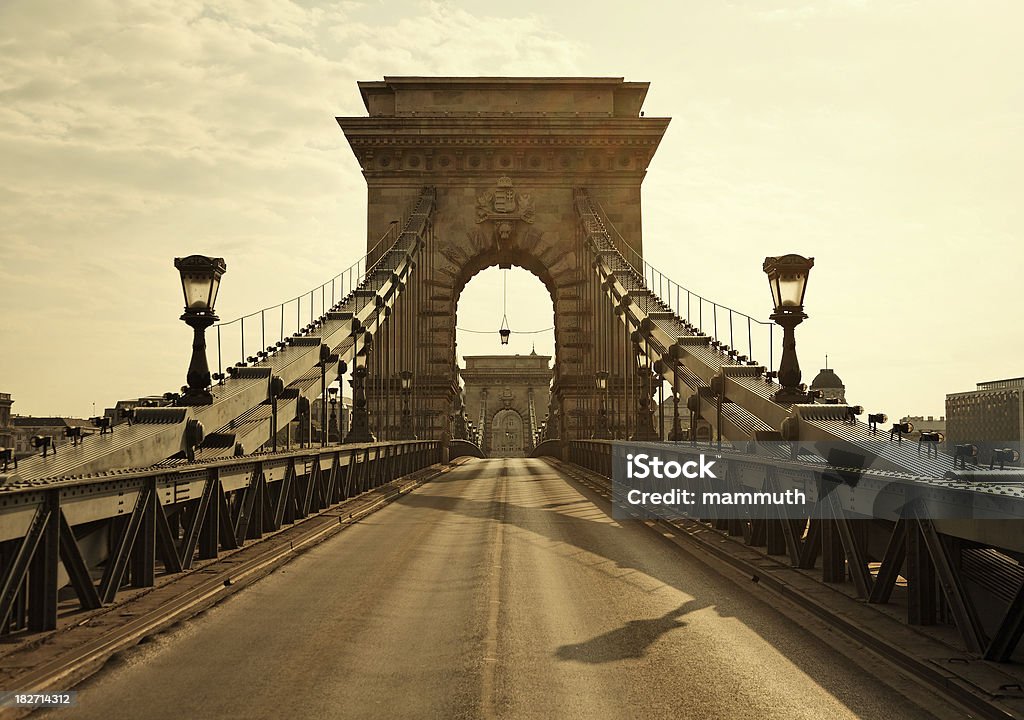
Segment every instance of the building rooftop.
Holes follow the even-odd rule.
[[[811,389],[845,389],[845,386],[840,378],[832,369],[824,368],[814,378],[810,386]]]
[[[27,416],[13,416],[11,420],[12,425],[16,427],[58,427],[73,426],[92,427],[91,421],[85,419],[75,418],[66,418],[54,416],[43,416],[39,417]]]
[[[977,383],[977,390],[987,390],[1020,387],[1024,387],[1024,377],[1019,377],[1007,379],[981,382]]]
[[[648,82],[627,82],[621,77],[449,77],[385,76],[383,80],[358,82],[358,86],[366,109],[371,116],[470,114],[491,111],[515,113],[562,115],[593,114],[621,117],[637,117],[649,88]]]

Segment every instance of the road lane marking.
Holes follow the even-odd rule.
[[[496,717],[494,692],[495,688],[495,670],[498,659],[497,651],[499,623],[502,558],[508,470],[506,460],[498,474],[497,501],[497,512],[495,516],[495,531],[491,546],[490,572],[487,591],[489,610],[487,619],[483,663],[481,678],[481,713],[484,720],[489,720]]]

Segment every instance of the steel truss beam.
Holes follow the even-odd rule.
[[[876,578],[868,570],[867,540],[868,520],[858,519],[847,503],[855,488],[842,483],[823,482],[817,497],[827,511],[820,520],[816,511],[809,520],[800,521],[779,516],[753,522],[746,528],[745,541],[753,546],[763,540],[770,554],[787,554],[793,566],[813,570],[819,553],[823,554],[823,580],[837,582],[846,581],[847,569],[859,596],[871,603],[887,603],[901,574],[907,579],[908,624],[928,625],[938,621],[939,589],[967,649],[987,659],[1002,662],[1009,661],[1024,634],[1024,582],[1017,590],[991,640],[987,640],[975,606],[964,585],[951,551],[960,540],[940,534],[920,500],[904,503],[892,525]],[[732,485],[741,484],[773,492],[792,486],[797,463],[774,461],[723,449],[720,461]],[[612,473],[612,442],[596,440],[579,440],[568,443],[566,460],[611,479]],[[701,519],[727,533],[729,524],[712,517]],[[661,448],[671,457],[673,452],[699,452],[697,448]],[[740,467],[761,467],[760,476],[736,470]]]
[[[907,555],[908,520],[902,518],[895,523],[884,553],[878,572],[868,598],[868,602],[883,604],[888,603]]]
[[[849,570],[859,597],[865,600],[870,596],[873,582],[861,545],[857,540],[851,525],[851,521],[845,515],[842,504],[836,496],[838,486],[834,486],[824,491],[832,516],[831,524],[839,534],[846,562],[846,566]]]
[[[82,609],[95,609],[114,600],[126,583],[140,588],[154,584],[158,559],[165,574],[191,570],[196,558],[208,559],[336,503],[437,462],[440,458],[440,444],[435,441],[405,441],[362,446],[291,451],[253,459],[242,457],[174,471],[165,468],[133,471],[114,483],[88,479],[10,494],[0,512],[0,530],[21,524],[18,534],[0,537],[0,634],[26,629],[35,632],[57,627],[59,566],[62,562]],[[103,558],[83,555],[74,530],[78,525],[107,535],[109,551]],[[129,514],[119,514],[122,498],[133,503]],[[98,586],[92,576],[103,568]]]
[[[1021,585],[1010,604],[996,632],[985,651],[985,659],[1000,662],[1009,662],[1024,633],[1024,584]]]
[[[920,505],[915,504],[912,510],[921,539],[933,566],[938,580],[954,618],[955,623],[968,650],[980,654],[984,652],[986,645],[985,634],[972,602],[962,584],[958,573],[951,562],[945,545],[930,519],[922,513]]]
[[[20,543],[10,565],[0,580],[0,629],[4,628],[13,609],[17,595],[21,590],[38,547],[46,533],[52,513],[50,503],[39,507],[34,516],[24,537]]]

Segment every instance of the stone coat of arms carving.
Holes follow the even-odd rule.
[[[515,227],[517,222],[533,223],[535,215],[533,199],[529,194],[516,193],[511,178],[504,176],[498,179],[496,188],[477,196],[476,223],[492,222],[494,226],[494,239],[499,251],[511,249]]]

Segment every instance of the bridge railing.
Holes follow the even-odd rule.
[[[774,369],[777,341],[781,343],[781,336],[777,338],[772,321],[757,319],[743,312],[708,299],[675,281],[647,261],[625,241],[598,200],[590,196],[590,201],[598,211],[597,220],[604,228],[609,238],[646,288],[658,297],[667,309],[716,341],[733,349],[747,361],[752,361],[756,358],[768,361],[765,365],[769,370]]]
[[[81,477],[39,485],[0,489],[0,636],[16,632],[53,630],[57,625],[59,593],[66,584],[73,590],[82,609],[91,610],[112,602],[123,587],[153,587],[159,564],[166,575],[188,571],[196,561],[216,558],[220,552],[238,549],[247,541],[259,538],[344,501],[441,461],[441,447],[438,441],[402,441],[308,448],[200,463],[174,464]]]
[[[612,493],[613,511],[628,516],[638,512],[627,499],[630,488],[656,488],[661,492],[685,488],[698,497],[710,488],[704,480],[666,479],[655,485],[636,484],[625,478],[626,451],[642,446],[665,462],[695,460],[703,452],[713,452],[718,481],[713,489],[729,492],[782,492],[799,489],[814,500],[810,511],[796,516],[791,512],[745,513],[705,506],[700,514],[689,515],[645,506],[643,513],[669,523],[697,523],[721,532],[803,571],[819,570],[822,583],[851,583],[853,593],[868,604],[889,604],[893,597],[907,606],[906,622],[911,625],[930,625],[942,620],[957,628],[966,651],[990,661],[1010,662],[1024,632],[1024,572],[1019,565],[1020,510],[1006,503],[1006,520],[941,521],[941,503],[961,501],[970,490],[955,482],[943,485],[930,478],[898,477],[897,473],[857,468],[838,468],[820,461],[793,460],[740,449],[714,449],[689,443],[631,443],[627,446],[603,440],[579,440],[566,443],[563,459],[604,479]]]
[[[217,372],[223,374],[225,369],[239,363],[251,364],[260,360],[260,353],[268,353],[285,342],[285,338],[299,333],[356,290],[383,255],[383,251],[397,240],[398,223],[393,223],[368,252],[351,265],[320,285],[296,297],[231,320],[214,325],[211,342],[215,347]]]

